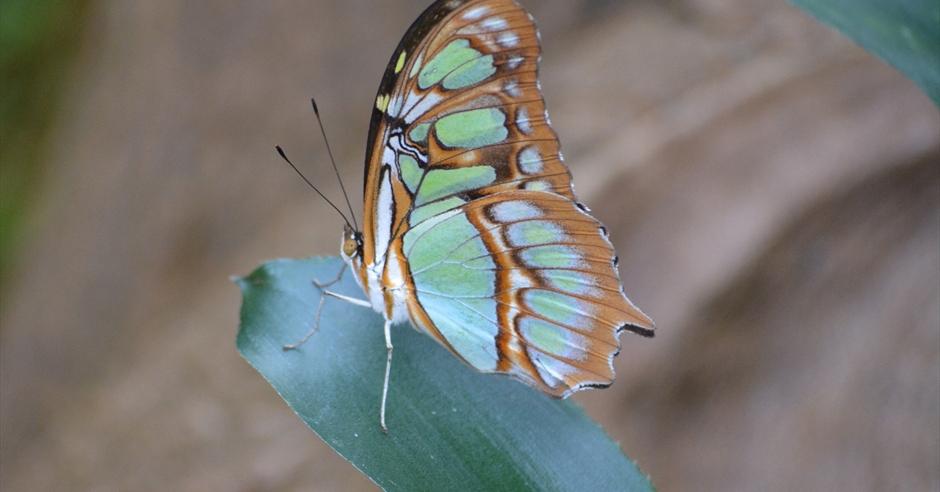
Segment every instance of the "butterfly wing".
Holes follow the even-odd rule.
[[[395,293],[402,297],[415,327],[433,336],[478,371],[506,373],[554,396],[565,396],[581,387],[608,385],[613,379],[612,360],[619,350],[618,332],[625,328],[651,336],[653,323],[625,298],[615,266],[615,255],[602,226],[575,201],[569,172],[561,160],[558,140],[549,123],[536,77],[540,50],[537,31],[530,17],[511,0],[444,0],[434,3],[412,26],[393,56],[379,90],[372,119],[365,182],[363,277],[369,265],[383,269],[381,284],[391,304]]]
[[[374,212],[364,220],[365,258],[379,263],[385,252],[383,244],[413,207],[438,202],[423,213],[428,214],[458,202],[447,199],[459,194],[481,196],[504,189],[535,189],[552,191],[574,200],[569,172],[561,161],[557,136],[548,124],[537,80],[537,64],[540,52],[537,30],[526,12],[510,0],[452,0],[433,3],[413,24],[394,53],[376,97],[369,134],[364,183],[365,209]],[[376,250],[369,250],[369,244],[376,244]]]

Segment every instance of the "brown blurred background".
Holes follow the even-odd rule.
[[[931,101],[900,73],[781,0],[523,0],[541,26],[544,48],[541,77],[544,94],[580,197],[612,231],[627,295],[658,322],[655,340],[625,335],[613,387],[576,396],[662,491],[937,490],[940,486],[940,114]],[[307,99],[316,96],[342,175],[358,210],[369,111],[384,67],[399,38],[429,1],[299,1],[257,2],[104,1],[90,2],[42,149],[43,171],[13,269],[4,273],[0,341],[0,487],[4,492],[68,490],[370,490],[376,487],[312,434],[234,348],[241,294],[228,276],[248,273],[264,259],[337,253],[342,221],[277,158],[273,145],[282,144],[313,181],[339,196]]]

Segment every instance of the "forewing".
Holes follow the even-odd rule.
[[[537,81],[537,66],[540,54],[539,40],[535,25],[527,13],[511,0],[436,1],[412,26],[393,55],[376,98],[370,131],[364,190],[367,215],[364,231],[367,244],[379,238],[390,238],[422,219],[486,195],[506,190],[525,189],[548,191],[573,199],[568,170],[561,161],[558,140],[549,123]],[[401,222],[412,209],[428,205],[432,207],[416,213],[406,225]],[[378,245],[375,254],[385,254],[384,245]]]

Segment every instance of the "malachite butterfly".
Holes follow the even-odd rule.
[[[408,321],[479,372],[507,374],[549,395],[563,398],[583,388],[609,386],[614,378],[612,362],[620,348],[618,333],[624,329],[652,337],[654,323],[625,297],[617,269],[617,259],[605,229],[574,196],[569,170],[562,162],[558,139],[550,125],[536,75],[540,54],[539,35],[531,17],[512,0],[439,0],[429,7],[407,31],[387,67],[375,101],[369,133],[364,182],[364,222],[361,232],[346,224],[342,240],[342,255],[369,301],[326,293],[374,309],[384,315],[388,357],[380,416],[383,429],[391,354],[390,324]]]

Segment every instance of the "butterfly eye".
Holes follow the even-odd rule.
[[[354,257],[358,251],[358,243],[355,238],[350,238],[345,239],[343,243],[343,251],[346,256],[350,257]]]

